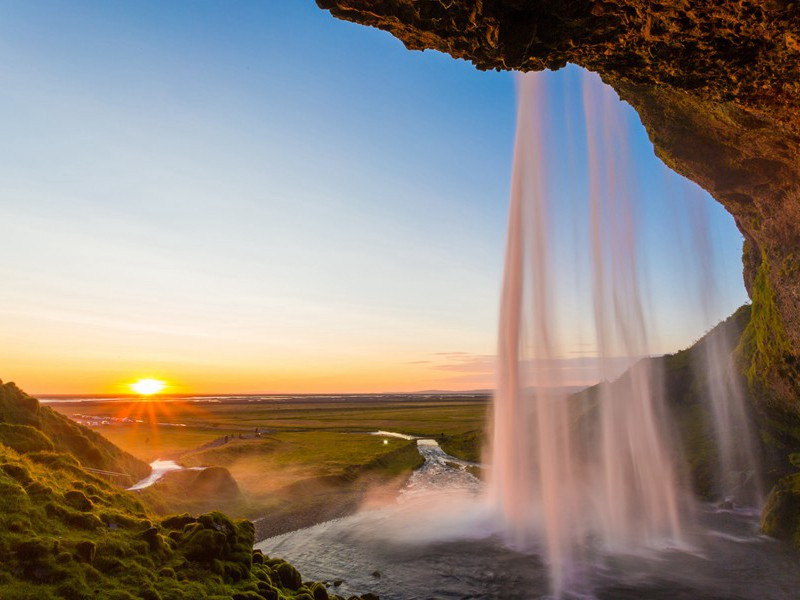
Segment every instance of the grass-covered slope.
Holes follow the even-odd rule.
[[[749,321],[750,306],[742,306],[730,317],[716,326],[690,347],[673,354],[647,359],[652,375],[663,379],[665,406],[674,425],[673,431],[677,438],[685,464],[685,474],[695,494],[703,500],[720,499],[715,476],[718,459],[708,389],[708,384],[704,358],[707,346],[717,336],[730,342],[722,345],[733,348]],[[580,424],[584,429],[583,436],[595,436],[594,425],[597,421],[596,411],[601,386],[611,386],[611,395],[617,385],[623,385],[630,372],[626,371],[618,380],[593,386],[573,396]],[[740,387],[745,393],[746,383],[744,375],[740,375]],[[632,369],[641,368],[637,364]]]
[[[14,383],[0,383],[0,440],[4,445],[21,453],[54,451],[68,453],[83,467],[111,472],[120,485],[128,485],[150,474],[150,466],[119,448],[92,430],[76,423],[59,413],[46,406],[42,406],[36,399],[24,393]]]
[[[154,516],[137,497],[83,468],[87,447],[95,465],[120,469],[125,455],[108,443],[87,437],[91,443],[52,439],[49,433],[79,432],[83,429],[73,423],[74,430],[18,390],[6,384],[0,411],[3,427],[0,433],[0,596],[3,600],[90,599],[154,599],[319,600],[333,597],[321,583],[305,583],[292,565],[253,550],[254,526],[247,520],[232,520],[218,511],[194,517],[187,514],[163,518]],[[73,446],[81,449],[80,460],[70,453]]]

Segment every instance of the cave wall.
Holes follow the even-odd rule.
[[[599,0],[316,0],[336,17],[389,31],[411,50],[435,49],[472,62],[479,69],[533,70],[558,69],[571,62],[596,72],[638,111],[658,154],[667,165],[701,185],[731,213],[744,236],[743,277],[754,306],[749,342],[742,350],[745,365],[769,408],[800,421],[800,390],[798,372],[800,361],[800,2],[787,0]]]

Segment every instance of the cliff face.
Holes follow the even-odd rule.
[[[700,184],[728,209],[745,237],[744,278],[752,297],[757,276],[768,289],[777,320],[760,328],[775,339],[762,339],[750,349],[779,353],[764,360],[746,356],[757,368],[756,377],[772,391],[768,404],[796,416],[800,415],[796,379],[800,345],[800,3],[793,0],[596,0],[316,0],[336,17],[387,30],[413,50],[435,49],[472,62],[480,69],[536,70],[561,68],[569,61],[596,72],[638,111],[659,155],[673,169]]]

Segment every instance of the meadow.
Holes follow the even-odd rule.
[[[147,462],[168,458],[186,466],[220,467],[231,473],[217,481],[218,490],[196,489],[188,474],[170,476],[141,493],[143,500],[161,513],[220,509],[255,520],[261,534],[269,535],[350,513],[378,489],[392,495],[422,461],[412,440],[372,435],[377,431],[391,431],[413,436],[436,438],[449,453],[468,460],[478,461],[489,402],[483,395],[407,395],[391,396],[299,397],[295,398],[243,397],[207,400],[169,399],[154,400],[62,401],[49,405],[70,418],[87,423],[109,422],[92,428],[122,449]],[[241,493],[227,493],[235,487]]]

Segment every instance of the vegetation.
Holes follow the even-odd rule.
[[[244,399],[219,402],[189,402],[185,401],[62,403],[52,405],[63,413],[82,418],[130,417],[130,421],[103,426],[99,430],[122,447],[140,457],[174,459],[189,467],[218,467],[220,471],[214,481],[205,483],[204,493],[195,493],[203,477],[192,471],[170,473],[153,486],[140,492],[141,500],[160,514],[181,511],[198,512],[220,509],[236,517],[254,519],[260,538],[351,513],[377,488],[389,492],[403,485],[408,475],[423,462],[413,443],[399,438],[372,436],[369,432],[385,430],[460,442],[449,448],[459,457],[478,456],[480,442],[475,430],[482,427],[488,405],[488,397],[428,396],[409,396],[402,400],[360,396],[329,399]]]
[[[462,433],[447,435],[446,433],[440,441],[440,445],[444,451],[453,456],[463,460],[477,463],[481,463],[481,455],[485,441],[483,429],[477,429]]]
[[[761,527],[762,531],[768,535],[792,543],[795,547],[800,548],[800,473],[794,473],[783,478],[774,486],[768,498],[762,514]]]
[[[800,549],[800,473],[792,472],[788,465],[800,466],[792,459],[800,449],[800,409],[796,399],[800,396],[800,370],[775,303],[768,262],[763,254],[752,287],[752,316],[741,337],[737,352],[747,376],[750,392],[760,412],[761,428],[761,440],[770,453],[772,479],[778,479],[771,492],[762,513],[761,529],[770,536],[791,542]],[[783,270],[796,268],[793,256],[783,264]]]
[[[84,461],[109,468],[136,467],[137,461],[85,428],[68,422],[10,384],[2,386],[0,441],[0,597],[10,600],[59,598],[76,599],[102,598],[117,599],[184,599],[207,598],[243,600],[315,600],[334,598],[321,583],[304,583],[299,573],[288,563],[253,550],[255,527],[247,520],[233,520],[218,511],[194,517],[187,514],[158,519],[134,494],[121,490],[102,477],[84,469]],[[50,437],[65,432],[86,439],[87,443]]]
[[[0,384],[0,439],[7,446],[21,453],[44,451],[53,451],[66,453],[75,458],[84,467],[117,473],[118,484],[129,485],[147,475],[151,471],[147,464],[115,446],[98,433],[79,425],[47,406],[41,406],[37,400],[24,393],[12,383]]]
[[[151,487],[141,491],[142,500],[158,512],[190,511],[194,512],[220,508],[231,514],[256,519],[260,538],[353,513],[372,488],[388,486],[396,490],[404,483],[408,475],[423,462],[414,442],[400,439],[386,439],[370,435],[323,432],[316,434],[293,432],[257,439],[234,439],[225,444],[185,454],[180,460],[187,466],[211,466],[203,471],[183,471],[171,473]]]
[[[758,383],[768,383],[776,374],[793,379],[797,375],[790,344],[776,305],[769,275],[769,263],[763,256],[752,286],[752,308],[750,321],[742,334],[738,351],[747,363],[746,374],[751,385]]]

